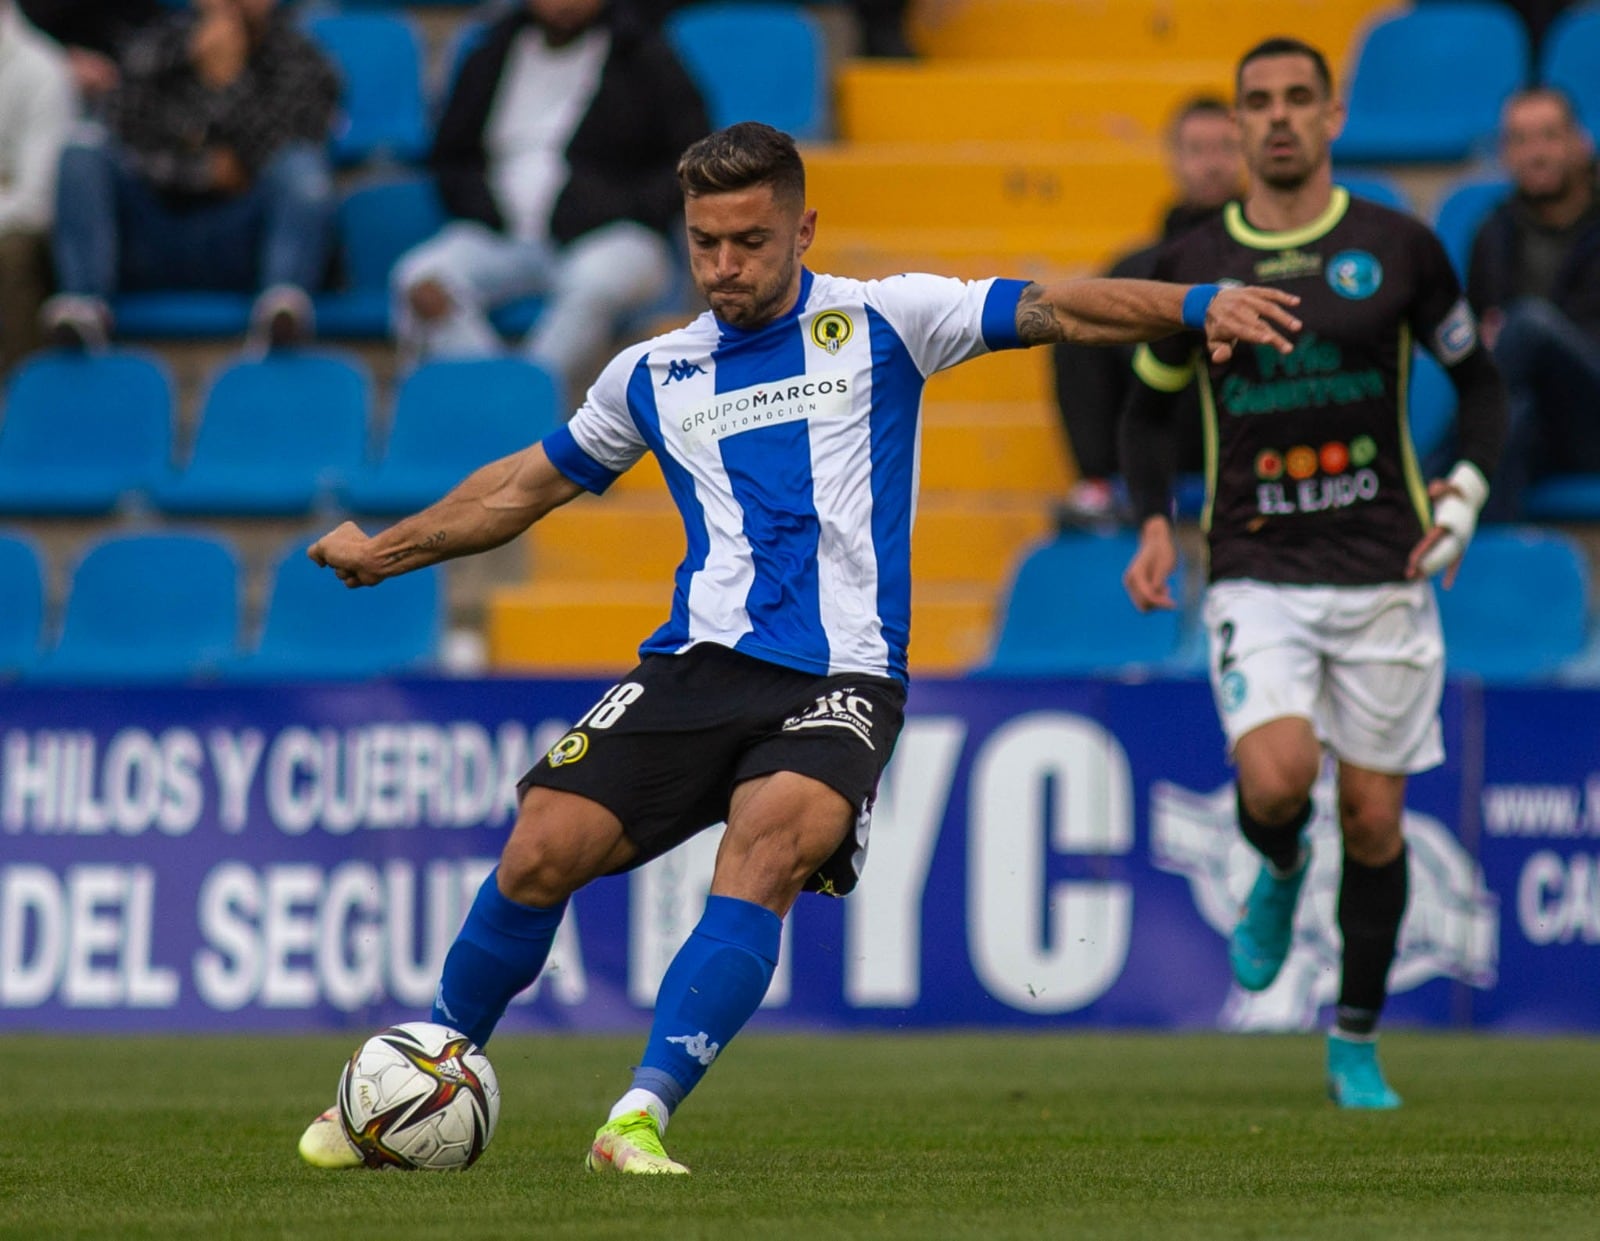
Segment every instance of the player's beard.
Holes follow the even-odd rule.
[[[714,285],[706,291],[707,299],[719,319],[728,325],[747,331],[757,329],[776,319],[783,309],[794,275],[797,260],[791,257],[769,282],[753,286],[735,286],[727,291],[742,294],[742,300],[723,309],[712,301],[712,295],[718,291]]]

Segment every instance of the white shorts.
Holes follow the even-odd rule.
[[[1215,700],[1231,753],[1240,737],[1270,720],[1291,716],[1309,719],[1322,742],[1340,759],[1361,768],[1389,774],[1416,773],[1437,766],[1445,757],[1438,714],[1444,679],[1444,647],[1435,596],[1428,581],[1364,587],[1289,586],[1250,580],[1228,580],[1209,587],[1202,610],[1210,645],[1209,672]]]

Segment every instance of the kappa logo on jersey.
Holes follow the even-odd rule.
[[[811,336],[814,343],[831,354],[836,354],[853,336],[853,323],[847,315],[838,311],[827,311],[817,316],[812,323]]]
[[[857,694],[854,687],[846,687],[817,698],[813,706],[801,714],[788,718],[783,725],[783,731],[795,731],[818,728],[841,728],[854,734],[871,750],[876,750],[872,740],[871,701]]]
[[[546,759],[550,767],[554,768],[572,764],[580,760],[587,752],[589,742],[585,733],[576,731],[567,734],[556,743],[547,754]]]
[[[1326,275],[1329,286],[1340,296],[1350,300],[1361,300],[1372,296],[1382,286],[1384,268],[1374,255],[1362,250],[1348,250],[1335,255],[1328,265]]]
[[[1436,978],[1452,978],[1482,989],[1494,986],[1497,974],[1499,933],[1498,900],[1487,888],[1481,868],[1447,828],[1435,818],[1407,810],[1402,824],[1409,851],[1409,900],[1389,981],[1391,992],[1404,992]],[[1342,844],[1333,809],[1337,800],[1332,776],[1324,776],[1313,793],[1316,812],[1307,830],[1313,856],[1296,915],[1291,951],[1276,982],[1262,993],[1247,993],[1234,986],[1220,1000],[1219,1026],[1231,1030],[1289,1030],[1313,1028],[1320,1008],[1335,1001],[1340,979],[1340,939],[1336,912]],[[1220,937],[1230,936],[1260,861],[1239,835],[1233,785],[1202,793],[1160,781],[1151,789],[1151,862],[1157,869],[1186,877],[1198,912]]]
[[[706,1032],[702,1031],[690,1036],[671,1036],[666,1039],[668,1043],[682,1045],[686,1053],[702,1065],[708,1067],[712,1064],[720,1050],[720,1045],[712,1041]]]
[[[669,360],[666,376],[660,386],[664,387],[676,381],[688,379],[693,376],[706,374],[705,369],[700,365],[684,359]]]

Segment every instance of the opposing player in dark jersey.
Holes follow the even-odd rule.
[[[1401,1102],[1380,1073],[1374,1039],[1408,890],[1401,822],[1407,774],[1437,766],[1443,755],[1438,717],[1445,658],[1430,574],[1444,570],[1447,585],[1475,527],[1504,433],[1504,396],[1441,244],[1409,216],[1354,198],[1332,183],[1328,149],[1343,119],[1322,54],[1295,39],[1271,39],[1248,52],[1238,65],[1236,109],[1249,175],[1247,196],[1163,250],[1155,278],[1216,285],[1263,284],[1295,293],[1304,329],[1292,354],[1241,346],[1224,362],[1200,356],[1194,336],[1142,345],[1134,362],[1140,380],[1124,421],[1123,459],[1141,523],[1141,542],[1124,582],[1140,609],[1172,607],[1167,581],[1176,564],[1170,521],[1172,395],[1197,376],[1206,426],[1210,579],[1204,610],[1215,702],[1236,763],[1239,827],[1265,861],[1230,941],[1230,961],[1240,986],[1261,991],[1274,981],[1291,946],[1295,909],[1310,854],[1303,837],[1326,747],[1337,761],[1338,817],[1345,849],[1337,914],[1345,952],[1336,1023],[1328,1042],[1328,1091],[1342,1107],[1393,1108]],[[1462,458],[1446,481],[1424,484],[1411,446],[1406,411],[1413,341],[1427,347],[1448,369],[1459,397]]]

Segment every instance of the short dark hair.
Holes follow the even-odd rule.
[[[1570,93],[1562,87],[1549,84],[1537,84],[1516,90],[1507,97],[1503,106],[1503,111],[1523,102],[1538,99],[1548,99],[1554,101],[1560,108],[1567,124],[1571,127],[1579,127],[1581,122],[1575,101]]]
[[[1218,116],[1226,118],[1231,116],[1231,106],[1219,96],[1211,94],[1198,94],[1187,99],[1174,111],[1168,125],[1168,136],[1175,139],[1179,131],[1186,122],[1195,116]]]
[[[685,197],[731,192],[769,184],[775,196],[805,203],[805,168],[792,136],[762,122],[746,121],[718,130],[692,144],[682,155],[675,170]]]
[[[1333,96],[1333,78],[1326,59],[1321,51],[1305,41],[1290,36],[1275,36],[1262,41],[1243,54],[1236,66],[1235,89],[1237,93],[1246,66],[1256,60],[1264,58],[1295,55],[1307,57],[1312,61],[1316,74],[1328,96]]]

